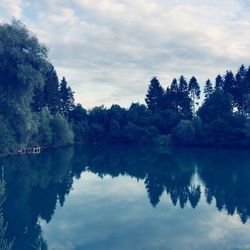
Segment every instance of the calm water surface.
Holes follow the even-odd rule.
[[[0,160],[1,165],[4,166],[4,177],[7,183],[6,191],[7,197],[3,210],[5,218],[8,223],[7,235],[10,239],[15,238],[15,249],[27,250],[34,249],[69,250],[96,249],[142,249],[231,249],[250,249],[250,151],[225,150],[167,149],[155,149],[143,147],[102,146],[87,145],[54,150],[39,155],[19,156]]]

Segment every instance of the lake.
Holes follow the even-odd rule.
[[[7,199],[4,204],[3,212],[8,225],[6,234],[9,239],[15,238],[14,249],[22,250],[37,249],[67,250],[98,249],[139,249],[143,250],[152,249],[235,249],[250,249],[250,151],[235,150],[195,149],[173,148],[131,147],[115,145],[83,145],[79,146],[51,150],[38,155],[28,155],[11,157],[0,160],[0,165],[4,166],[2,173],[6,182],[6,193]]]

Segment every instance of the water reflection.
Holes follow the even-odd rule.
[[[1,160],[1,165],[5,166],[5,178],[7,185],[7,199],[4,205],[4,213],[8,222],[7,236],[11,239],[15,238],[15,249],[49,249],[43,236],[40,224],[41,219],[49,223],[53,217],[57,206],[63,206],[72,187],[75,178],[79,179],[84,172],[91,172],[102,178],[107,175],[112,177],[127,176],[144,182],[145,188],[149,201],[154,208],[158,206],[163,196],[168,196],[173,205],[183,209],[189,204],[194,210],[199,204],[202,194],[204,194],[208,205],[214,202],[218,211],[226,211],[228,215],[238,214],[242,223],[246,223],[250,216],[250,196],[248,192],[250,188],[250,155],[248,151],[220,150],[212,150],[178,149],[156,149],[141,147],[104,146],[87,145],[73,148],[68,148],[53,150],[37,156],[32,155],[28,156],[16,157]]]

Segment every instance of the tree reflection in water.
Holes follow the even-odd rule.
[[[6,201],[6,193],[5,182],[3,178],[1,178],[0,183],[0,249],[3,250],[12,250],[14,240],[9,241],[6,237],[6,233],[7,225],[8,225],[4,217],[3,210],[2,212],[4,202]]]
[[[138,147],[87,145],[73,148],[66,148],[54,150],[36,156],[32,155],[2,159],[0,164],[5,166],[5,175],[7,186],[7,199],[4,205],[4,213],[8,222],[8,227],[6,235],[9,239],[15,238],[15,249],[48,249],[46,242],[43,238],[41,227],[39,223],[41,219],[50,223],[57,205],[63,206],[67,195],[70,193],[74,178],[79,179],[83,172],[89,171],[101,177],[108,175],[115,177],[126,175],[144,181],[149,201],[153,207],[157,206],[163,195],[168,195],[173,205],[184,209],[188,203],[195,209],[201,198],[203,189],[207,203],[211,204],[214,199],[218,211],[224,210],[230,215],[238,214],[242,223],[246,223],[250,215],[250,196],[248,192],[250,185],[249,181],[250,177],[250,157],[248,151],[186,149],[174,148],[170,149]],[[199,184],[192,182],[195,172],[200,180]]]

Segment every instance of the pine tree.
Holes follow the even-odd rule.
[[[179,80],[179,92],[182,92],[183,93],[188,91],[188,85],[186,79],[185,80],[184,76],[181,76]]]
[[[213,87],[211,81],[208,79],[205,84],[204,90],[205,98],[205,99],[209,98],[209,97],[213,92]]]
[[[74,105],[74,94],[71,89],[67,84],[65,77],[63,77],[62,81],[61,81],[59,90],[60,100],[60,111],[64,116],[68,117],[69,114],[72,109],[73,111]]]
[[[223,89],[225,93],[229,93],[229,94],[233,95],[235,85],[235,81],[234,74],[233,75],[232,71],[227,71],[224,77],[224,80]]]
[[[246,97],[248,93],[247,83],[246,78],[247,71],[243,64],[239,69],[235,77],[235,86],[233,94],[234,94],[234,101],[236,108],[237,106],[238,111],[244,114],[245,114],[246,104]]]
[[[176,79],[177,78],[174,78],[171,84],[170,89],[170,90],[174,92],[178,92],[178,83]]]
[[[221,75],[218,75],[215,80],[215,89],[222,89],[223,87],[224,82],[223,81],[223,77],[222,79]]]
[[[165,110],[169,110],[177,112],[178,110],[179,95],[178,93],[179,89],[177,80],[175,79],[174,78],[171,84],[170,88],[168,87],[165,92],[164,97]]]
[[[194,115],[195,111],[196,100],[200,98],[200,87],[198,83],[196,78],[193,76],[190,80],[188,87],[188,90],[192,100],[193,112]]]
[[[249,66],[246,72],[246,80],[245,78],[246,83],[247,93],[250,93],[250,66]]]
[[[156,77],[153,77],[150,83],[147,94],[145,100],[149,110],[153,111],[153,112],[161,110],[163,106],[163,101],[164,91],[159,81]]]
[[[47,106],[49,109],[50,113],[54,115],[55,114],[59,111],[60,105],[59,87],[59,83],[56,71],[55,70],[53,66],[50,71],[46,73],[46,79],[44,89],[43,91],[44,95],[44,101],[45,105],[43,106]]]
[[[192,117],[192,113],[191,109],[192,99],[189,97],[188,86],[186,79],[185,80],[184,76],[181,76],[179,80],[178,95],[178,110],[181,114],[184,117],[182,118],[188,119]]]
[[[34,93],[32,106],[32,110],[36,112],[40,112],[45,106],[49,109],[50,113],[54,115],[55,114],[59,111],[60,106],[59,89],[59,83],[56,71],[52,65],[51,64],[49,69],[45,74],[44,79],[45,77],[45,82],[43,88],[36,88]]]

